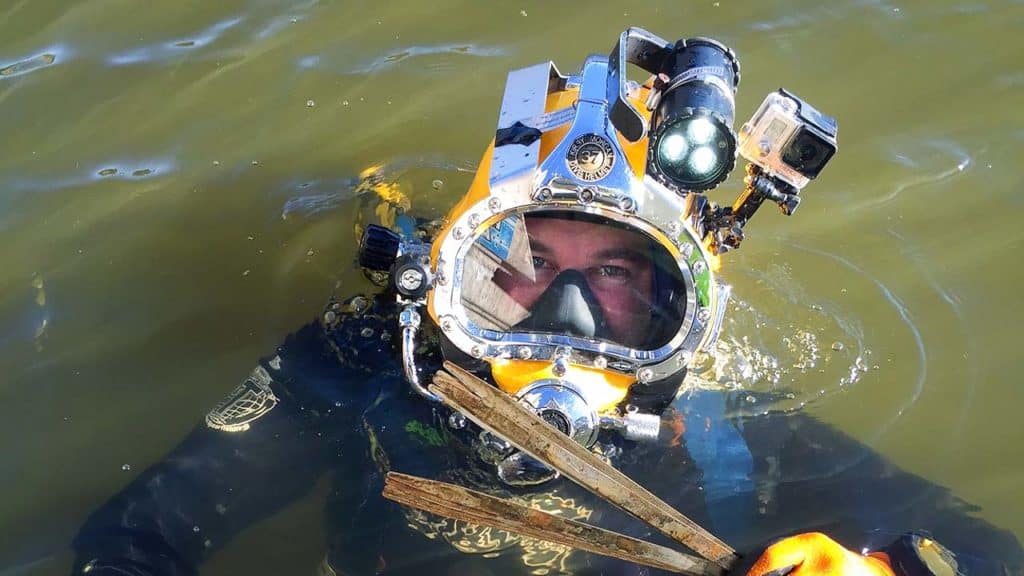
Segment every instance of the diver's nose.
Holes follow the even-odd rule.
[[[579,270],[567,270],[560,273],[552,282],[531,308],[530,315],[516,326],[520,330],[552,333],[591,338],[606,338],[606,322],[596,297],[591,291],[584,275]]]

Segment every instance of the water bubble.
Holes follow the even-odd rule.
[[[130,465],[126,463],[121,466],[121,470],[124,471],[129,471],[131,470],[131,466]]]
[[[194,525],[196,526],[193,526],[192,530],[194,533],[198,533],[200,532],[200,528],[198,525]]]
[[[831,346],[832,350],[837,351],[841,351],[844,349],[844,345],[842,342],[836,341]]]
[[[310,99],[306,101],[306,106],[310,108],[314,107],[315,105],[315,101],[311,99]]]
[[[438,179],[436,179],[432,181],[432,187],[435,191],[439,191],[442,189],[444,184],[442,180]]]

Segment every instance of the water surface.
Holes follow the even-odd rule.
[[[68,542],[86,514],[168,450],[287,333],[315,316],[326,298],[369,288],[353,265],[353,223],[366,205],[356,186],[362,170],[376,165],[410,197],[415,212],[439,216],[464,189],[494,125],[507,70],[552,58],[565,73],[576,69],[588,52],[608,52],[626,25],[645,26],[667,38],[703,35],[726,41],[739,53],[743,69],[736,116],[746,119],[768,91],[784,85],[839,119],[841,151],[791,219],[765,208],[751,224],[743,248],[727,257],[723,271],[737,298],[714,363],[695,382],[754,390],[786,390],[781,409],[809,411],[979,506],[979,515],[1024,537],[1019,327],[1024,325],[1020,272],[1024,62],[1024,7],[1019,1],[868,1],[557,3],[241,1],[140,4],[95,0],[87,2],[10,2],[0,8],[0,263],[0,454],[0,574],[63,574],[69,567]],[[248,531],[213,560],[204,574],[311,573],[322,556],[321,507],[325,488]],[[725,203],[739,191],[736,178],[712,195]]]

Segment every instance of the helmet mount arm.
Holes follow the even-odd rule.
[[[702,219],[706,243],[714,254],[721,254],[739,247],[744,237],[743,228],[761,206],[765,200],[775,201],[784,215],[793,215],[800,204],[799,190],[788,184],[762,171],[757,165],[748,164],[744,190],[731,207],[706,203],[703,208]]]

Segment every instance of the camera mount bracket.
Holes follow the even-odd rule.
[[[709,203],[703,207],[703,219],[705,240],[714,254],[721,254],[739,247],[744,237],[743,228],[761,206],[765,200],[775,201],[784,215],[793,215],[800,204],[799,190],[792,186],[766,173],[760,167],[749,163],[746,168],[747,175],[744,180],[746,185],[743,192],[731,207],[722,207]]]

